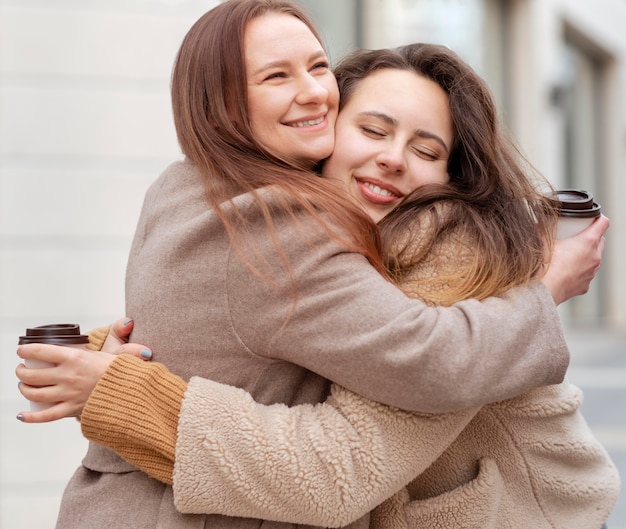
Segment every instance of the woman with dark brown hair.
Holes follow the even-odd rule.
[[[520,396],[485,406],[447,414],[414,414],[375,403],[333,384],[328,401],[316,406],[265,406],[255,403],[247,392],[196,377],[189,382],[179,417],[176,446],[154,477],[173,479],[177,507],[183,512],[213,512],[335,527],[346,525],[378,505],[393,491],[401,490],[372,511],[370,526],[379,529],[455,528],[476,529],[532,527],[538,529],[602,527],[613,507],[619,491],[619,474],[604,449],[593,436],[580,413],[581,390],[567,383],[534,389]],[[351,193],[379,223],[388,270],[405,292],[429,304],[448,306],[462,298],[484,299],[533,280],[542,264],[541,237],[553,238],[554,226],[551,205],[536,187],[542,181],[521,158],[499,128],[495,105],[484,82],[448,48],[418,43],[395,50],[358,51],[335,68],[342,103],[336,129],[336,146],[322,173],[343,177]],[[83,426],[87,436],[116,448],[131,461],[138,460],[137,444],[128,440],[128,428],[139,437],[150,420],[139,426],[110,416],[110,422],[97,413],[114,394],[105,384],[96,388],[86,408],[91,424]],[[404,147],[417,150],[424,163],[401,174],[389,164],[396,142],[413,137]],[[417,189],[397,207],[370,192],[372,184],[387,190],[409,184]],[[447,163],[449,180],[434,176],[441,158]],[[374,183],[371,160],[388,163]],[[436,87],[447,98],[448,108],[429,95]],[[449,114],[453,134],[438,117],[436,112]],[[146,415],[150,415],[148,401],[138,399]]]
[[[441,412],[503,399],[539,385],[560,382],[567,364],[567,352],[554,304],[585,291],[599,263],[601,235],[609,224],[604,218],[587,235],[563,245],[585,259],[572,273],[572,255],[561,255],[542,278],[497,298],[459,303],[450,308],[432,307],[408,297],[384,278],[375,226],[356,204],[342,202],[346,183],[316,176],[313,165],[331,153],[337,100],[336,86],[328,82],[328,63],[318,40],[289,3],[253,0],[230,0],[203,16],[183,42],[174,72],[172,88],[176,127],[186,160],[169,167],[148,192],[131,252],[127,277],[127,312],[136,322],[132,340],[147,344],[168,369],[153,364],[147,385],[142,367],[129,356],[115,357],[102,353],[72,358],[89,369],[82,386],[67,349],[41,346],[20,347],[21,357],[53,356],[57,367],[37,374],[18,366],[22,394],[31,399],[59,403],[45,412],[19,414],[25,422],[39,422],[82,413],[79,395],[108,368],[98,387],[104,391],[119,383],[116,400],[99,409],[97,396],[82,416],[84,429],[91,415],[106,420],[105,408],[129,405],[127,420],[138,425],[145,416],[132,381],[149,393],[150,409],[166,412],[165,420],[138,441],[139,451],[149,450],[131,465],[103,446],[104,442],[91,443],[88,454],[67,488],[57,527],[96,527],[122,524],[127,527],[269,525],[269,521],[179,514],[173,504],[173,489],[147,476],[173,447],[171,437],[161,438],[169,426],[175,432],[186,383],[194,375],[247,389],[260,403],[311,404],[325,400],[331,380],[371,399],[414,411]],[[366,181],[365,187],[390,205],[402,202],[409,190],[395,193]],[[530,245],[543,249],[544,240],[532,229]],[[550,215],[536,219],[547,233]],[[401,174],[392,158],[380,163]],[[230,52],[240,57],[239,64],[226,62]],[[58,398],[70,386],[72,398]],[[41,383],[52,374],[56,382]],[[355,523],[367,526],[367,516]]]

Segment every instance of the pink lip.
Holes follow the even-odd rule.
[[[389,205],[403,198],[404,195],[395,187],[376,179],[368,178],[355,178],[359,190],[362,196],[368,201],[374,204],[383,205]],[[371,184],[389,192],[393,196],[383,196],[376,193],[365,184]]]

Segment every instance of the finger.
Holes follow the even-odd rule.
[[[601,237],[607,231],[610,226],[610,220],[605,215],[601,215],[586,229],[594,234],[597,238]]]
[[[112,332],[118,337],[124,341],[128,341],[127,340],[133,330],[134,322],[131,318],[123,318],[116,321],[112,326]]]
[[[42,387],[52,385],[57,382],[53,371],[50,370],[53,368],[43,369],[36,369],[28,368],[22,364],[16,369],[16,374],[21,384],[33,387]]]
[[[123,345],[116,350],[115,354],[129,354],[143,360],[148,361],[152,359],[153,355],[152,351],[147,347],[143,345],[134,343],[131,343]]]
[[[36,386],[20,381],[18,384],[18,388],[23,397],[31,402],[45,404],[54,404],[59,402],[62,400],[59,395],[58,386],[54,385],[44,386]]]
[[[45,410],[37,411],[20,411],[16,416],[17,420],[26,423],[40,423],[51,422],[60,419],[74,416],[70,407],[64,403],[59,403]]]
[[[32,360],[44,362],[51,364],[58,364],[68,358],[68,351],[72,352],[77,350],[61,346],[48,344],[40,344],[36,343],[32,344],[20,345],[17,350],[17,353],[19,357],[25,360]]]

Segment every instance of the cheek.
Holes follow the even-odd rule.
[[[346,147],[346,144],[341,141],[341,138],[337,137],[336,136],[333,153],[327,161],[325,165],[325,170],[327,170],[330,177],[346,182],[350,179],[350,169],[352,169],[352,165],[351,155],[354,151]]]
[[[249,117],[251,118],[250,123],[251,131],[253,136],[259,144],[267,148],[271,147],[272,145],[275,134],[270,131],[268,124],[261,119],[252,119],[252,116]]]
[[[273,122],[280,120],[282,111],[281,100],[278,94],[268,91],[256,91],[252,94],[248,94],[248,113],[251,125],[258,128],[266,128]]]
[[[337,83],[334,75],[331,74],[321,83],[328,92],[328,104],[337,107],[339,102],[339,92]]]
[[[374,146],[370,145],[363,135],[355,133],[351,128],[341,127],[340,125],[335,128],[335,151],[338,162],[343,166],[359,166],[363,164],[365,159],[372,156],[374,151]]]
[[[275,121],[272,116],[271,106],[267,100],[262,101],[263,98],[256,97],[249,100],[249,108],[248,112],[250,125],[253,136],[262,144],[267,144],[272,142],[276,134],[274,125]]]
[[[413,191],[419,187],[428,184],[443,184],[448,183],[449,179],[447,172],[447,167],[445,164],[439,165],[440,164],[435,165],[429,162],[421,162],[423,163],[416,164],[416,166],[412,172],[412,176],[409,181],[410,191]]]
[[[263,120],[260,112],[261,110],[253,99],[249,99],[248,110],[248,117],[251,129],[254,136],[258,136],[260,132],[260,128],[263,123]]]
[[[438,182],[442,184],[446,184],[449,183],[450,179],[447,169],[448,169],[447,163],[443,164],[440,170],[439,174],[439,178]]]

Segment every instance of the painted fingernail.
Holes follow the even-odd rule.
[[[152,353],[150,350],[144,349],[140,352],[142,358],[146,359],[150,359],[152,357]]]
[[[16,419],[22,422],[24,422],[24,416],[22,414],[18,414],[16,417]]]
[[[19,389],[21,385],[21,381],[18,381],[18,386],[17,384],[18,388]]]
[[[131,319],[126,319],[123,323],[124,327],[125,326],[129,324],[134,320]]]

